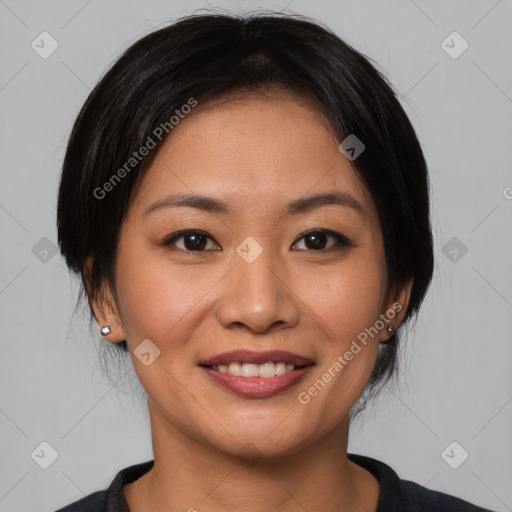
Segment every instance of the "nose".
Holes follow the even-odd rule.
[[[289,282],[289,278],[270,257],[270,250],[266,249],[256,260],[249,263],[235,253],[233,260],[234,267],[225,278],[223,293],[217,308],[217,317],[224,328],[248,329],[257,333],[265,333],[270,330],[291,327],[297,324],[299,319],[298,299],[293,291],[293,283]]]

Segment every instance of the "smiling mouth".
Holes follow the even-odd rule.
[[[312,358],[300,354],[282,350],[255,351],[246,349],[226,352],[200,360],[197,365],[217,384],[233,393],[246,398],[268,398],[284,392],[297,385],[309,372],[315,364]]]
[[[271,378],[283,375],[315,365],[312,362],[304,365],[297,365],[290,363],[286,363],[282,361],[269,361],[262,364],[236,362],[232,362],[228,365],[224,364],[212,365],[201,364],[200,366],[216,371],[220,373],[225,373],[234,376],[250,378],[258,377],[261,378]]]

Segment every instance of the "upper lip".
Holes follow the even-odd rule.
[[[260,352],[245,350],[235,350],[233,351],[225,352],[206,359],[201,360],[198,364],[211,366],[216,365],[228,365],[233,362],[253,364],[263,364],[267,362],[283,362],[286,364],[292,364],[296,366],[301,366],[308,365],[314,361],[298,354],[280,350],[275,350]]]

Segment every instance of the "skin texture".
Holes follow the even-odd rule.
[[[379,342],[388,339],[385,327],[306,405],[299,403],[298,394],[312,386],[361,333],[397,302],[403,307],[390,323],[398,328],[406,308],[412,281],[386,295],[386,271],[382,234],[372,198],[357,177],[322,115],[304,98],[277,91],[272,94],[256,94],[200,105],[176,126],[155,159],[132,202],[122,227],[117,255],[115,293],[106,286],[93,303],[99,326],[110,325],[113,331],[105,338],[114,344],[126,338],[135,371],[148,396],[155,464],[150,472],[124,489],[131,511],[242,510],[252,512],[273,510],[376,511],[379,492],[378,482],[369,472],[346,460],[350,410],[364,391],[377,358]],[[197,365],[200,359],[235,349],[266,350],[283,349],[311,358],[316,364],[298,385],[274,397],[259,399],[241,397],[219,386]],[[292,200],[335,189],[349,193],[365,207],[366,217],[346,206],[330,205],[293,215],[283,214],[285,205]],[[172,193],[205,194],[226,202],[233,214],[213,213],[183,206],[144,212],[147,207]],[[346,236],[355,246],[339,246],[329,235],[318,250],[303,232],[313,229],[328,229]],[[201,252],[190,250],[190,240],[182,237],[169,246],[163,242],[182,229],[199,230],[208,234]],[[150,339],[162,353],[147,367],[132,353],[144,339]],[[252,264],[241,258],[235,249],[250,235],[264,250]]]

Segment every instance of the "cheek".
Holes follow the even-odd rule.
[[[318,373],[308,386],[301,387],[299,398],[301,404],[305,404],[312,418],[322,418],[322,428],[328,431],[336,426],[361,396],[367,384],[376,361],[379,345],[379,338],[368,336],[366,330],[373,326],[380,315],[385,283],[382,276],[383,269],[376,260],[366,261],[362,257],[352,265],[344,267],[335,273],[331,272],[328,279],[321,279],[321,274],[316,273],[322,285],[304,287],[303,293],[308,295],[305,301],[310,307],[313,318],[326,337],[323,343],[319,343],[320,355]]]
[[[303,278],[301,282],[301,290],[296,293],[323,323],[329,336],[335,336],[337,341],[350,341],[366,328],[375,323],[379,316],[385,289],[385,277],[381,263],[375,258],[354,257],[350,264],[342,265],[336,272],[331,268],[323,275],[321,270],[315,271],[314,278],[310,277]]]
[[[171,332],[179,330],[181,334],[187,323],[186,318],[211,286],[212,276],[203,276],[197,267],[191,266],[180,268],[172,267],[161,258],[149,257],[137,257],[137,253],[126,251],[125,255],[121,253],[118,259],[117,270],[118,293],[123,324],[129,344],[147,338],[167,344],[176,338]]]

